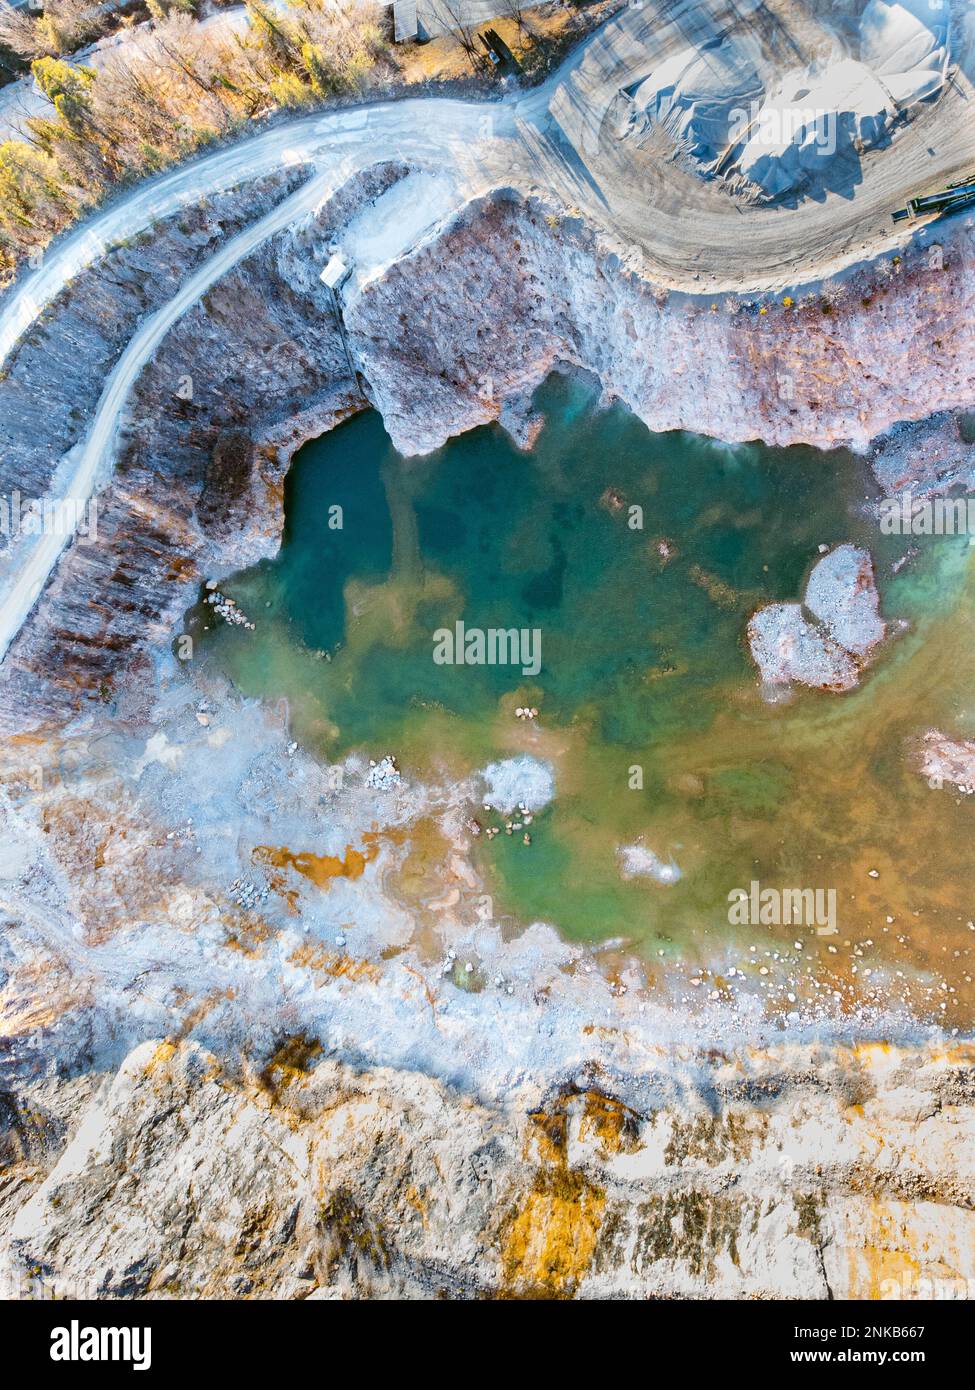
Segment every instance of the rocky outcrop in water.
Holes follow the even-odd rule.
[[[909,495],[916,499],[943,495],[953,488],[963,488],[971,493],[975,488],[975,410],[958,412],[939,412],[924,420],[900,423],[876,440],[870,450],[871,467],[886,497]]]
[[[845,691],[856,685],[874,647],[885,637],[885,625],[879,614],[879,599],[869,553],[848,543],[823,556],[812,569],[807,582],[803,604],[771,604],[759,609],[749,622],[748,637],[751,653],[764,683],[770,687],[800,684],[824,690]]]
[[[953,787],[967,795],[975,795],[975,742],[964,740],[953,740],[938,730],[930,730],[923,739],[918,760],[921,773],[936,788]]]

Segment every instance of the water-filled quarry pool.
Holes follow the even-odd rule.
[[[846,452],[722,445],[680,432],[655,437],[621,405],[601,410],[590,383],[554,375],[535,398],[545,422],[530,452],[520,452],[497,426],[478,428],[423,459],[403,459],[393,450],[377,413],[364,412],[298,452],[286,482],[284,539],[279,555],[220,584],[255,624],[254,632],[220,623],[203,602],[187,616],[204,658],[248,695],[287,700],[293,736],[332,763],[356,749],[376,759],[391,751],[408,777],[455,784],[491,762],[527,754],[554,769],[555,799],[527,825],[470,804],[483,832],[472,841],[472,855],[489,891],[492,915],[512,932],[538,919],[579,940],[622,939],[654,968],[700,962],[705,987],[724,990],[730,972],[790,964],[790,1004],[831,994],[841,1007],[904,1002],[913,1012],[953,1026],[970,1022],[975,870],[968,840],[975,803],[949,787],[931,787],[917,771],[912,749],[929,727],[966,739],[975,734],[975,614],[968,538],[884,536],[872,507],[880,495],[866,462]],[[870,550],[890,635],[857,690],[844,694],[797,689],[787,700],[764,699],[745,639],[748,618],[764,602],[797,600],[820,549],[851,541]],[[729,893],[752,885],[835,893],[835,932],[768,921],[729,920]],[[515,630],[538,635],[540,663],[448,664],[434,659],[438,634],[460,622],[467,631]],[[395,886],[419,908],[443,891],[437,868],[446,846],[433,818],[419,827]]]

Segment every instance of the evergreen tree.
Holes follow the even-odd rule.
[[[247,0],[246,9],[250,23],[262,46],[285,67],[293,67],[298,54],[298,44],[289,26],[258,0]]]
[[[313,91],[320,98],[326,98],[335,92],[337,85],[334,73],[330,67],[321,46],[308,41],[302,45],[301,57]]]
[[[79,129],[91,115],[91,88],[96,76],[93,69],[84,67],[74,68],[62,60],[44,57],[34,61],[31,65],[32,72],[43,92],[53,104],[62,120],[72,129]]]

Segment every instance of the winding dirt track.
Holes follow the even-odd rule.
[[[130,389],[172,324],[218,279],[265,239],[308,213],[347,177],[384,159],[399,158],[419,168],[449,173],[457,206],[492,187],[504,185],[547,191],[601,225],[661,284],[689,291],[778,289],[815,279],[880,251],[896,241],[889,215],[909,194],[975,168],[975,93],[961,65],[943,98],[900,134],[894,146],[864,158],[860,182],[848,196],[832,194],[788,210],[740,206],[719,186],[677,168],[668,158],[630,152],[609,133],[607,115],[622,84],[643,72],[650,40],[659,45],[663,15],[679,41],[682,18],[701,8],[697,0],[658,1],[607,23],[539,89],[495,102],[463,102],[433,98],[398,101],[295,118],[166,174],[115,201],[49,250],[41,268],[18,281],[0,310],[0,364],[27,328],[77,274],[103,254],[106,247],[136,235],[183,205],[298,161],[315,166],[309,182],[271,213],[234,238],[191,277],[169,304],[141,324],[106,382],[88,434],[62,470],[62,495],[84,503],[110,470],[117,427]],[[0,661],[22,625],[70,537],[63,535],[18,536],[0,586]]]

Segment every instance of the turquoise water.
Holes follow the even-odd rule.
[[[497,426],[476,429],[422,460],[400,459],[374,411],[361,414],[300,451],[286,481],[286,531],[280,555],[223,585],[257,624],[256,633],[210,626],[202,648],[247,694],[288,698],[295,736],[333,760],[354,749],[396,753],[402,767],[421,776],[461,775],[494,758],[525,750],[553,761],[559,797],[534,824],[531,847],[505,834],[476,850],[502,911],[514,924],[544,918],[576,938],[624,936],[657,952],[708,953],[728,935],[727,892],[750,881],[837,886],[843,934],[881,933],[887,916],[912,915],[912,959],[932,959],[965,928],[973,876],[966,847],[970,806],[928,788],[907,765],[906,742],[932,724],[972,737],[975,717],[966,696],[975,673],[969,555],[966,538],[922,539],[918,556],[895,577],[890,570],[908,542],[882,535],[864,505],[876,492],[864,463],[843,451],[726,447],[682,432],[655,436],[622,407],[599,411],[588,385],[556,375],[536,398],[547,421],[530,455],[519,452]],[[858,691],[845,697],[805,691],[783,706],[762,703],[744,639],[748,616],[760,602],[797,598],[819,547],[853,540],[873,553],[886,617],[910,622]],[[533,678],[510,666],[440,666],[433,662],[433,632],[462,618],[467,627],[540,629],[543,669]],[[683,871],[675,886],[620,879],[617,846],[639,839]],[[539,706],[538,732],[512,716],[522,703]],[[188,622],[199,633],[202,608]]]

